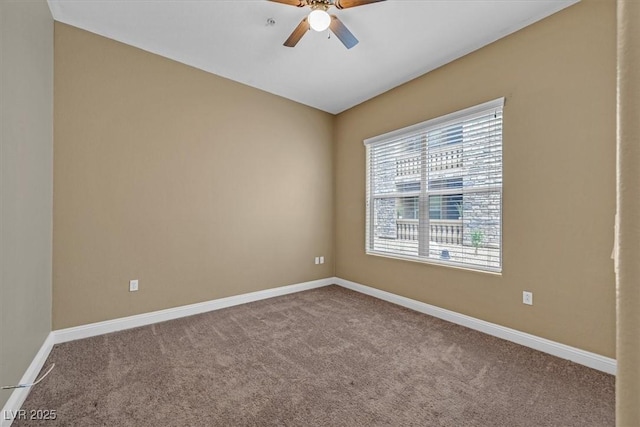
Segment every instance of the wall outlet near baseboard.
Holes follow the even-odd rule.
[[[139,282],[136,278],[135,280],[130,280],[129,285],[129,291],[131,292],[138,291],[138,288]]]
[[[533,305],[533,293],[528,291],[523,291],[523,304],[529,305]]]

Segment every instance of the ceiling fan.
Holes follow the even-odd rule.
[[[333,6],[339,9],[344,9],[378,2],[386,0],[268,0],[270,1],[298,7],[303,7],[308,6],[312,9],[308,16],[303,19],[284,43],[284,46],[291,47],[295,46],[309,29],[320,32],[329,28],[349,50],[359,42],[340,20],[335,15],[331,15],[326,11]]]

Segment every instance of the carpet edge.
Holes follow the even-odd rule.
[[[212,311],[247,303],[317,288],[335,284],[335,277],[321,279],[284,286],[202,302],[120,318],[62,329],[53,331],[54,344],[62,343],[105,334],[180,318]]]
[[[339,286],[380,299],[416,311],[490,335],[503,339],[564,359],[610,374],[616,375],[617,361],[611,358],[550,340],[520,331],[462,314],[398,295],[358,283],[336,277],[335,281]]]
[[[39,350],[36,354],[20,380],[19,384],[26,384],[34,382],[45,363],[54,345],[54,334],[50,331]],[[0,427],[10,427],[15,417],[19,415],[19,411],[26,400],[30,391],[30,386],[23,388],[16,388],[12,393],[2,409],[2,414],[0,420]]]

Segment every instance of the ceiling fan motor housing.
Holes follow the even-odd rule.
[[[330,0],[307,0],[308,7],[309,5],[312,10],[322,10],[327,11],[333,4],[334,3]]]

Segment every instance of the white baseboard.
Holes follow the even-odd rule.
[[[340,278],[334,278],[334,282],[343,287],[365,294],[429,315],[457,324],[500,338],[562,358],[567,359],[582,365],[615,375],[616,371],[617,360],[600,355],[566,345],[509,328],[481,320],[421,302]]]
[[[396,304],[426,314],[528,347],[614,375],[616,371],[616,360],[533,335],[448,310],[337,277],[333,277],[234,296],[169,309],[54,331],[52,336],[54,344],[85,338],[170,320],[256,301],[334,284]]]
[[[326,286],[335,283],[334,277],[317,280],[233,296],[218,299],[199,303],[167,309],[121,318],[53,331],[55,344],[81,339],[156,323],[221,309],[233,306],[270,298]]]
[[[43,344],[20,380],[19,384],[31,383],[35,381],[54,345],[54,338],[53,333],[49,333]],[[0,415],[0,427],[9,427],[18,413],[18,411],[22,406],[30,391],[30,388],[18,388],[14,390],[5,404]],[[2,384],[3,386],[9,384]]]

